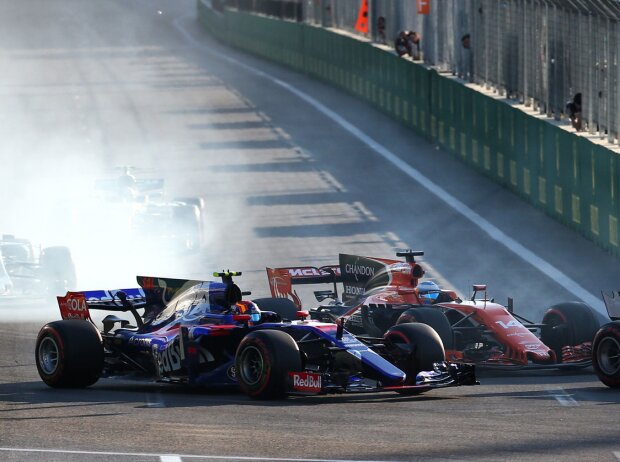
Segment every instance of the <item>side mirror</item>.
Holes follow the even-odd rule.
[[[303,320],[301,321],[305,321],[308,316],[309,316],[309,312],[307,311],[297,311],[296,314],[297,318]]]
[[[485,295],[484,299],[486,302],[487,298],[486,293],[487,289],[487,285],[485,284],[474,284],[473,287],[473,293],[471,297],[471,301],[475,301],[476,293],[484,291]]]

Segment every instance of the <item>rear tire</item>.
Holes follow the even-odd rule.
[[[287,332],[272,330],[259,330],[250,333],[242,340],[237,350],[235,363],[236,369],[236,376],[240,387],[248,396],[258,399],[269,399],[286,397],[288,372],[296,372],[301,370],[301,356],[298,346],[292,337]]]
[[[606,385],[612,388],[620,388],[620,321],[615,321],[602,326],[596,335],[593,344],[593,367],[599,379]]]
[[[198,206],[191,204],[180,204],[175,207],[175,219],[178,220],[179,234],[183,239],[185,250],[190,252],[199,250],[202,244],[202,217],[200,208]]]
[[[386,344],[394,359],[394,364],[399,368],[406,373],[405,385],[415,385],[416,376],[419,372],[433,370],[433,364],[437,362],[441,362],[445,361],[445,353],[442,341],[438,334],[431,326],[420,323],[405,323],[394,326],[387,331],[384,337]]]
[[[46,324],[39,332],[36,343],[35,356],[38,373],[43,381],[52,388],[82,388],[94,384],[100,377],[104,362],[104,351],[101,336],[97,329],[91,322],[83,320],[62,320]]]
[[[274,312],[280,316],[280,318],[288,320],[293,320],[297,319],[297,313],[298,309],[294,302],[287,298],[259,298],[252,301],[256,303],[261,311],[269,311]]]
[[[62,246],[55,246],[46,248],[42,250],[39,263],[40,265],[40,279],[44,282],[46,291],[51,295],[63,295],[68,290],[75,289],[77,282],[75,266],[69,248]]]
[[[542,342],[555,352],[558,362],[561,362],[563,346],[575,346],[587,342],[592,342],[596,333],[599,328],[599,323],[593,309],[585,303],[579,302],[567,302],[554,305],[548,309],[543,318],[542,322],[545,326],[541,330],[541,338]]]
[[[397,325],[405,323],[417,322],[428,325],[434,329],[441,339],[445,350],[450,350],[454,349],[454,336],[452,328],[448,319],[444,313],[439,308],[421,307],[409,308],[401,314],[396,323]]]

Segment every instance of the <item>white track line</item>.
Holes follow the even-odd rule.
[[[144,457],[158,458],[163,462],[177,462],[187,458],[196,459],[219,460],[259,461],[288,462],[386,462],[388,461],[368,460],[330,459],[298,458],[257,457],[247,456],[202,455],[190,454],[164,454],[131,452],[109,451],[88,451],[72,450],[50,449],[26,448],[18,448],[0,447],[0,451],[9,452],[51,453],[62,454],[92,455],[113,456]]]
[[[579,406],[579,402],[576,400],[562,388],[555,388],[553,389],[549,389],[546,391],[562,405],[562,406],[569,407]]]
[[[205,52],[244,69],[252,74],[262,77],[283,88],[301,99],[330,119],[370,148],[409,177],[479,228],[483,232],[523,260],[533,266],[566,290],[597,310],[602,314],[606,314],[601,300],[568,276],[505,233],[465,204],[442,188],[436,183],[430,180],[419,171],[336,113],[314,98],[288,83],[245,64],[229,56],[218,52],[193,38],[179,23],[191,17],[181,17],[174,20],[173,25],[188,41]]]

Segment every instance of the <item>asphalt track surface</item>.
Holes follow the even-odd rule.
[[[105,2],[26,0],[0,3],[0,120],[0,189],[3,199],[0,229],[55,242],[70,241],[86,288],[113,288],[130,284],[134,272],[206,279],[212,271],[227,268],[245,271],[239,283],[258,297],[268,295],[264,266],[335,263],[339,252],[390,257],[398,246],[424,250],[430,276],[466,295],[472,283],[486,282],[498,301],[514,296],[516,310],[538,320],[547,305],[576,298],[570,287],[536,268],[381,156],[376,146],[383,147],[526,249],[597,298],[601,290],[620,289],[618,261],[554,221],[362,103],[319,82],[220,45],[204,33],[196,21],[194,1],[109,0]],[[0,460],[30,461],[179,460],[619,460],[618,393],[601,386],[589,369],[571,372],[481,373],[481,386],[442,390],[413,398],[389,394],[295,398],[282,402],[257,402],[233,392],[195,390],[117,380],[102,380],[90,389],[77,391],[51,390],[39,382],[34,363],[34,340],[41,323],[58,317],[54,308],[42,302],[0,304]],[[118,164],[147,167],[151,175],[164,177],[171,196],[201,196],[207,201],[205,247],[198,255],[186,256],[158,255],[157,262],[118,250],[106,238],[87,236],[70,202],[78,202],[93,181]],[[351,125],[344,127],[327,114],[334,114]],[[59,190],[68,201],[56,203]]]

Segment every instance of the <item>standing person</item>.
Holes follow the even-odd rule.
[[[573,99],[566,104],[566,106],[571,124],[573,128],[577,131],[581,131],[582,125],[582,93],[578,93],[574,95]]]
[[[473,82],[473,56],[471,48],[471,37],[469,33],[465,33],[461,38],[461,42],[463,50],[460,56],[460,76],[466,78],[468,81]]]
[[[408,39],[410,43],[411,55],[413,60],[421,60],[421,49],[420,51],[421,43],[421,35],[414,31],[408,32]]]
[[[470,48],[470,34],[468,33],[464,35],[463,35],[461,39],[462,44],[463,48],[469,50]]]
[[[386,21],[385,17],[381,16],[377,18],[377,31],[378,39],[379,43],[383,44],[387,44],[386,35]]]
[[[401,31],[395,41],[395,50],[399,57],[407,56],[411,56],[411,47],[410,42],[408,38],[408,31]]]

